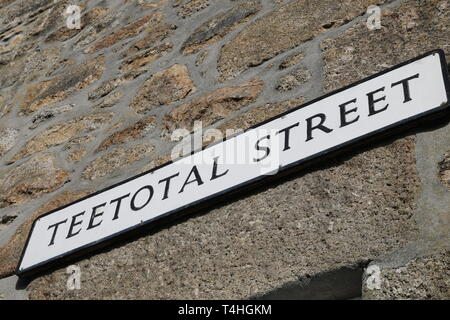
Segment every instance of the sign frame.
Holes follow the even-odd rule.
[[[251,189],[258,188],[271,182],[277,181],[290,174],[306,168],[349,150],[366,146],[399,132],[409,129],[419,122],[435,119],[450,112],[450,84],[448,68],[443,49],[436,49],[377,73],[346,86],[333,91],[264,121],[234,135],[215,142],[192,153],[176,159],[176,161],[202,151],[251,130],[329,97],[349,89],[400,68],[411,63],[422,59],[430,55],[439,54],[443,80],[447,97],[447,102],[434,108],[355,138],[282,167],[277,174],[273,176],[261,175],[256,178],[234,186],[193,202],[129,228],[120,231],[98,240],[38,263],[27,269],[20,268],[32,234],[38,219],[44,217],[133,180],[160,169],[173,163],[173,161],[169,161],[152,169],[124,180],[43,214],[34,220],[23,249],[15,273],[21,278],[31,277],[46,270],[55,268],[102,249],[115,243],[126,240],[131,241],[153,230],[157,230],[167,224],[193,213],[198,213],[207,208],[211,209],[212,205],[224,202],[229,196],[238,193],[240,198],[243,192],[247,192]]]

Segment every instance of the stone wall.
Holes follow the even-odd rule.
[[[62,299],[212,299],[324,297],[353,298],[352,294],[321,295],[308,285],[323,275],[329,286],[349,286],[328,279],[346,277],[346,270],[363,270],[356,278],[363,299],[450,299],[449,269],[450,165],[450,126],[448,117],[362,149],[357,149],[294,175],[137,238],[76,261],[81,271],[81,290],[68,290],[65,266],[25,282],[13,275],[33,219],[41,214],[166,162],[176,142],[169,138],[174,129],[185,128],[191,131],[197,119],[207,128],[240,128],[244,129],[319,96],[431,50],[441,48],[450,62],[450,0],[319,0],[59,0],[0,0],[0,278],[0,298]],[[63,13],[70,4],[82,7],[81,29],[68,29]],[[367,28],[367,9],[371,5],[381,6],[381,29]]]

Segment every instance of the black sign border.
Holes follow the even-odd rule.
[[[15,272],[21,278],[31,277],[43,271],[60,266],[93,251],[97,251],[121,240],[127,239],[142,232],[174,220],[209,206],[212,201],[218,202],[222,201],[231,194],[244,191],[257,184],[275,180],[285,176],[301,165],[306,164],[329,155],[335,155],[339,150],[343,150],[347,147],[369,143],[383,138],[392,133],[394,128],[402,131],[410,127],[418,120],[422,120],[426,117],[439,115],[450,111],[450,83],[445,54],[442,49],[435,49],[419,56],[348,85],[333,91],[264,121],[234,135],[215,142],[187,155],[176,159],[176,161],[189,156],[251,130],[329,97],[419,60],[431,55],[438,54],[440,59],[443,79],[447,95],[447,102],[435,108],[395,123],[335,146],[323,151],[280,168],[279,172],[274,176],[261,176],[218,192],[202,199],[193,202],[156,217],[93,242],[36,264],[26,269],[20,270],[20,266],[22,262],[35,226],[39,218],[46,216],[72,205],[92,197],[157,170],[173,163],[172,160],[161,165],[103,189],[41,215],[34,220]]]

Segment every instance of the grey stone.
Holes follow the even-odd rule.
[[[297,87],[298,87],[308,81],[311,77],[311,73],[306,69],[300,68],[280,78],[276,86],[277,91],[289,91]]]
[[[379,269],[379,273],[365,274],[363,288],[363,298],[374,300],[406,300],[430,300],[446,300],[450,299],[450,251],[446,251],[423,257],[419,257],[409,261],[406,265],[389,268],[380,267],[373,263],[371,267],[377,266]],[[370,285],[376,281],[379,281],[378,286]],[[379,276],[379,280],[374,279]]]
[[[254,14],[260,10],[260,0],[251,1],[240,3],[224,13],[219,14],[207,22],[196,29],[189,37],[183,45],[182,49],[184,54],[192,54],[197,52],[206,45],[217,40],[220,37],[229,32],[232,27],[241,22],[246,18]]]
[[[75,104],[66,104],[68,105],[63,105],[44,109],[38,112],[33,116],[32,120],[32,124],[29,129],[35,129],[40,124],[53,118],[58,115],[69,111],[73,109],[74,105]]]
[[[374,4],[383,4],[385,0],[338,1],[328,0],[324,1],[304,0],[296,0],[279,7],[272,12],[263,16],[250,24],[236,36],[224,45],[221,50],[217,65],[219,73],[219,80],[224,81],[234,78],[250,68],[258,66],[279,54],[297,46],[330,29],[329,23],[332,29],[345,24],[365,12],[368,6]]]
[[[21,132],[17,129],[11,128],[6,128],[2,130],[0,130],[0,156],[2,156],[12,148],[15,144],[19,136],[19,132]]]
[[[31,298],[36,299],[199,299],[205,298],[220,299],[242,299],[257,294],[263,294],[286,282],[293,281],[302,276],[345,266],[357,264],[374,258],[412,240],[418,234],[412,214],[415,206],[414,201],[418,182],[414,165],[414,137],[409,137],[357,154],[350,158],[338,158],[328,165],[299,176],[292,176],[283,183],[264,188],[244,197],[229,199],[228,203],[164,228],[128,243],[124,243],[76,263],[81,268],[82,290],[70,291],[65,290],[66,276],[64,268],[37,279],[31,285]]]

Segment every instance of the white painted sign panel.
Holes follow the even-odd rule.
[[[118,236],[154,223],[162,218],[179,213],[217,197],[253,184],[266,177],[352,144],[399,126],[438,112],[447,112],[450,93],[446,62],[442,51],[437,50],[380,73],[350,86],[334,92],[256,126],[227,140],[217,143],[191,155],[145,173],[48,213],[35,221],[17,270],[18,275],[27,275],[58,260],[97,246]]]

